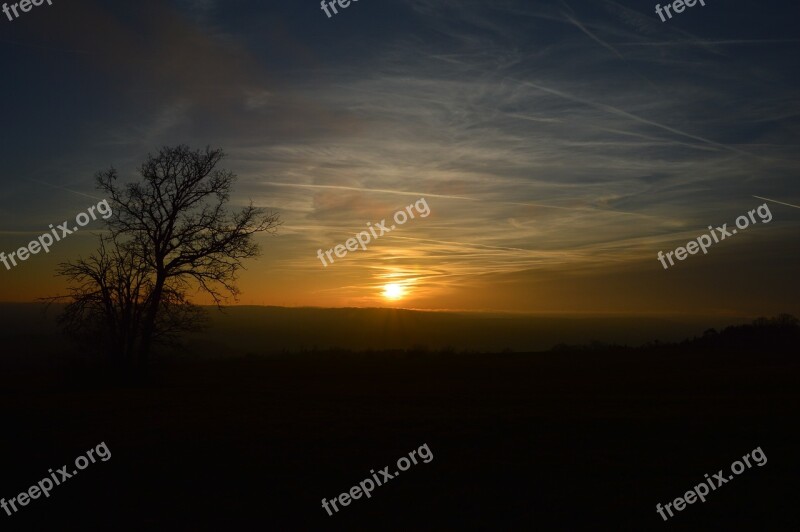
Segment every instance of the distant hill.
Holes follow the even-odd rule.
[[[373,308],[344,308],[334,309],[237,306],[219,312],[216,308],[208,307],[211,323],[210,329],[187,338],[188,352],[200,355],[263,353],[337,348],[360,351],[366,350],[405,349],[424,347],[433,350],[447,349],[492,352],[507,350],[531,352],[547,350],[558,344],[585,345],[594,342],[635,346],[655,340],[678,341],[701,334],[708,328],[746,322],[728,318],[669,318],[550,316],[508,314],[439,312]],[[55,318],[61,308],[54,306],[44,313],[44,304],[0,304],[0,338],[25,346],[15,354],[26,357],[33,352],[52,351],[54,347],[64,345],[55,328]]]
[[[731,324],[720,319],[674,320],[651,318],[550,317],[523,315],[476,313],[436,312],[373,308],[344,308],[340,309],[257,307],[231,307],[223,313],[211,310],[212,325],[210,329],[193,337],[189,342],[200,350],[214,345],[221,351],[257,353],[285,350],[291,351],[336,348],[355,350],[407,349],[424,347],[433,350],[447,349],[492,352],[508,351],[543,351],[563,342],[576,343],[603,342],[637,345],[656,339],[677,341],[699,333],[711,326]]]

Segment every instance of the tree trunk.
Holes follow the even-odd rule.
[[[159,307],[165,281],[165,277],[161,271],[157,275],[156,283],[152,293],[149,307],[144,318],[144,320],[138,354],[138,360],[140,368],[144,369],[147,365],[151,348],[153,334],[155,330],[155,323]]]

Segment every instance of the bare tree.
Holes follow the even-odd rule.
[[[88,259],[60,264],[58,273],[71,281],[70,302],[61,318],[62,325],[74,335],[92,336],[126,361],[136,357],[142,367],[147,362],[153,343],[174,340],[179,333],[197,328],[203,322],[200,309],[188,301],[187,291],[196,288],[209,294],[219,307],[229,297],[237,298],[236,279],[245,259],[256,257],[260,250],[251,237],[258,232],[274,233],[281,223],[278,214],[267,213],[251,204],[234,213],[227,212],[230,191],[236,177],[233,173],[215,168],[225,155],[221,149],[192,150],[183,145],[162,148],[156,156],[150,155],[140,168],[141,181],[121,186],[114,168],[97,174],[98,187],[109,196],[114,214],[107,222],[110,236],[101,237],[99,250]]]
[[[98,250],[88,258],[60,264],[56,273],[71,280],[70,295],[52,300],[69,299],[68,303],[59,319],[60,326],[75,340],[109,356],[115,364],[129,365],[133,359],[139,340],[143,316],[154,286],[154,277],[150,268],[137,257],[131,246],[120,242],[114,237],[101,236]],[[206,317],[201,308],[188,302],[181,290],[171,286],[165,286],[160,309],[155,322],[153,338],[164,344],[175,345],[181,333],[200,329],[206,324]]]

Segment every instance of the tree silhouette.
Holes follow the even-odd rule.
[[[225,155],[221,149],[192,150],[183,145],[162,148],[156,156],[150,155],[140,168],[141,181],[119,186],[117,170],[112,168],[97,175],[98,188],[108,195],[114,213],[107,222],[109,236],[101,236],[98,250],[88,258],[60,264],[58,274],[67,278],[70,284],[69,302],[60,318],[61,324],[70,335],[84,341],[90,340],[120,361],[130,362],[135,358],[141,366],[146,365],[154,342],[170,343],[181,333],[203,326],[204,313],[187,299],[188,290],[198,289],[210,295],[219,307],[229,297],[236,298],[239,292],[235,283],[244,260],[258,255],[260,251],[252,236],[260,232],[274,233],[281,223],[278,215],[250,205],[230,215],[226,208],[236,174],[215,168]]]

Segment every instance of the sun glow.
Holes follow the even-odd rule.
[[[401,285],[393,283],[384,285],[383,296],[387,299],[396,300],[401,298],[405,295],[405,291]]]

